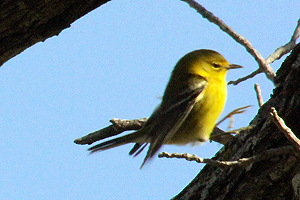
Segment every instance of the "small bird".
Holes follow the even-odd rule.
[[[141,167],[158,152],[162,145],[167,144],[184,145],[189,143],[204,142],[208,140],[215,126],[216,122],[224,107],[227,95],[226,72],[231,69],[241,68],[241,66],[233,64],[229,64],[223,56],[217,52],[212,50],[202,49],[190,52],[180,59],[173,70],[172,74],[163,96],[162,101],[149,118],[141,129],[129,134],[101,143],[90,148],[91,153],[105,150],[129,143],[136,143],[128,154],[136,156],[149,144],[150,145]]]

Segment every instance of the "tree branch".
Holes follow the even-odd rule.
[[[183,158],[187,160],[188,161],[194,161],[198,163],[202,163],[223,168],[239,166],[238,167],[244,166],[260,161],[269,159],[275,156],[279,156],[291,153],[294,149],[294,146],[290,145],[291,146],[285,146],[280,148],[270,149],[265,151],[258,155],[247,158],[242,158],[235,161],[222,161],[210,159],[207,159],[199,157],[194,154],[190,154],[186,153],[182,154],[178,153],[171,153],[163,152],[158,154],[159,159],[160,158],[179,158],[179,159]]]
[[[221,20],[212,13],[199,4],[193,0],[180,0],[187,3],[205,18],[211,22],[215,24],[222,30],[232,37],[235,41],[239,43],[246,48],[247,51],[254,57],[256,61],[259,65],[260,69],[266,74],[267,78],[273,82],[274,82],[275,75],[276,76],[274,71],[261,55],[252,45],[249,40],[235,32],[234,30],[227,25]]]
[[[278,60],[284,55],[291,51],[296,45],[296,41],[299,37],[300,29],[300,18],[297,23],[297,25],[292,36],[290,41],[286,44],[276,49],[275,52],[270,55],[266,60],[267,63],[271,63],[275,61],[276,60]]]
[[[83,145],[86,144],[91,144],[97,141],[110,137],[117,135],[125,131],[129,131],[136,130],[140,129],[147,120],[147,118],[134,119],[130,120],[118,119],[114,118],[109,121],[113,124],[104,128],[88,134],[88,135],[78,138],[74,140],[74,143]],[[216,127],[215,128],[211,134],[211,139],[217,142],[222,144],[226,144],[229,140],[233,138],[233,136]],[[246,111],[244,110],[250,106],[246,106],[234,110],[227,115],[219,122],[218,122],[216,126],[222,122],[226,119],[236,114],[240,114]]]
[[[72,23],[81,17],[110,0],[77,0],[67,1],[59,0],[35,1],[21,0],[15,1],[9,0],[5,0],[0,2],[0,57],[0,66],[4,64],[8,60],[38,42],[44,41],[53,36],[58,35],[63,30],[70,27]]]
[[[97,141],[110,137],[117,135],[125,131],[136,130],[140,129],[147,120],[147,118],[135,119],[129,120],[125,120],[113,118],[109,121],[113,124],[104,128],[91,133],[85,136],[78,138],[74,140],[74,143],[83,145],[86,144],[91,144]]]
[[[254,88],[255,89],[258,102],[259,107],[260,107],[264,104],[261,93],[261,90],[258,84],[255,83]]]
[[[147,118],[136,119],[128,120],[118,119],[114,118],[109,121],[113,124],[104,128],[88,134],[88,135],[78,138],[74,140],[74,143],[82,145],[89,144],[89,145],[97,141],[110,137],[120,134],[125,131],[137,130],[140,129],[147,120]],[[210,139],[224,145],[225,144],[234,137],[229,133],[232,133],[232,131],[227,133],[217,127],[216,126],[211,134],[211,138]]]
[[[271,109],[271,113],[270,113],[272,117],[273,122],[276,124],[279,129],[287,138],[299,151],[300,149],[300,140],[298,139],[290,128],[286,126],[284,120],[278,116],[276,109],[273,106]]]
[[[300,18],[297,23],[297,25],[292,36],[290,41],[286,44],[276,49],[274,53],[273,53],[266,59],[266,63],[271,64],[269,63],[273,63],[276,60],[278,60],[284,55],[291,51],[296,45],[296,42],[299,37],[300,29]],[[250,74],[244,77],[240,78],[235,81],[231,81],[227,84],[231,84],[236,85],[250,78],[252,78],[258,74],[262,73],[263,72],[261,68],[259,68]]]

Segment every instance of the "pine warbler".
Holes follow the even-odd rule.
[[[224,57],[215,51],[203,49],[204,50],[196,50],[187,54],[179,60],[174,69],[163,96],[162,101],[158,107],[149,118],[141,129],[129,134],[98,144],[88,149],[92,152],[105,150],[129,143],[136,143],[128,154],[137,156],[149,143],[150,145],[141,167],[161,148],[163,144],[174,144],[181,145],[198,142],[203,142],[208,140],[217,120],[223,109],[227,95],[227,85],[225,77],[229,69],[241,68],[241,66],[233,64],[229,64]]]

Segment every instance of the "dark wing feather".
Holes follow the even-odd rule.
[[[196,77],[193,81],[193,85],[192,85],[176,97],[171,100],[167,105],[161,106],[157,109],[149,119],[151,121],[147,124],[150,126],[144,128],[149,128],[148,130],[150,141],[150,146],[148,150],[145,158],[141,167],[145,164],[145,162],[153,156],[161,147],[165,143],[175,134],[181,125],[189,114],[193,107],[196,102],[197,98],[201,93],[204,89],[207,83],[205,79],[201,77]],[[130,150],[132,155],[138,148],[142,146],[142,144],[137,144],[134,149]]]

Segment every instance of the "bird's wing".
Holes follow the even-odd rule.
[[[208,82],[202,77],[195,76],[190,84],[188,88],[187,88],[174,98],[167,102],[168,103],[162,102],[161,104],[151,116],[144,126],[148,129],[150,144],[147,154],[142,165],[143,166],[147,160],[153,156],[161,147],[165,143],[172,138],[186,118],[189,114],[195,104],[200,98],[199,98],[204,89]],[[135,153],[143,144],[137,144],[130,153],[131,154]],[[138,150],[137,154],[140,152]]]

